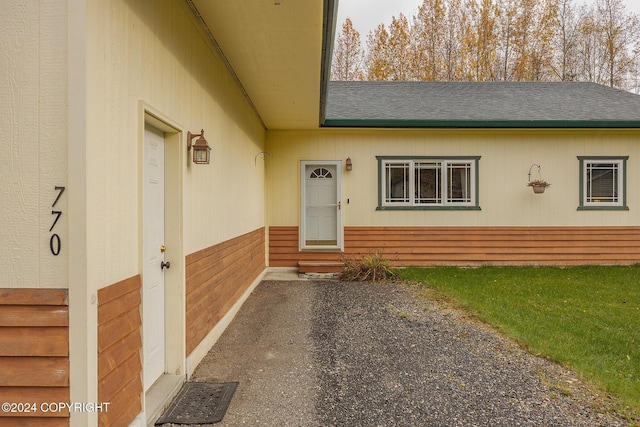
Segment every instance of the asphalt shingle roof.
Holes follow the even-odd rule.
[[[512,128],[543,127],[576,128],[588,127],[640,128],[640,95],[588,82],[408,82],[331,81],[328,86],[327,105],[324,125],[330,127],[497,127]]]

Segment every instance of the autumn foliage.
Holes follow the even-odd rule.
[[[354,28],[351,20],[347,19],[337,34],[332,65],[332,80],[453,81],[590,81],[640,93],[640,19],[637,15],[627,12],[621,0],[597,0],[591,5],[579,5],[573,0],[424,0],[411,19],[401,14],[392,18],[390,24],[381,23],[366,36],[366,46],[362,46],[360,33]]]

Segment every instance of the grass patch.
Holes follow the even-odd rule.
[[[422,282],[444,295],[528,348],[532,353],[546,357],[565,365],[587,381],[597,385],[604,391],[617,398],[622,415],[638,420],[640,412],[640,265],[605,267],[599,266],[562,268],[552,267],[411,268],[400,270],[403,279]]]

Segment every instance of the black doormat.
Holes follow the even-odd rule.
[[[223,383],[187,382],[183,386],[168,408],[155,424],[157,425],[169,423],[180,424],[211,424],[220,422],[223,418],[234,394],[238,384],[237,382]]]

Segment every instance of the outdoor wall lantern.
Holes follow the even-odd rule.
[[[345,165],[347,171],[351,171],[353,166],[352,163],[352,161],[350,157],[349,156],[346,160]]]
[[[198,164],[210,164],[210,154],[211,148],[204,137],[204,130],[202,129],[200,134],[193,134],[190,132],[187,133],[187,147],[189,152],[193,147],[193,163]],[[192,138],[199,137],[196,141],[192,145]]]

